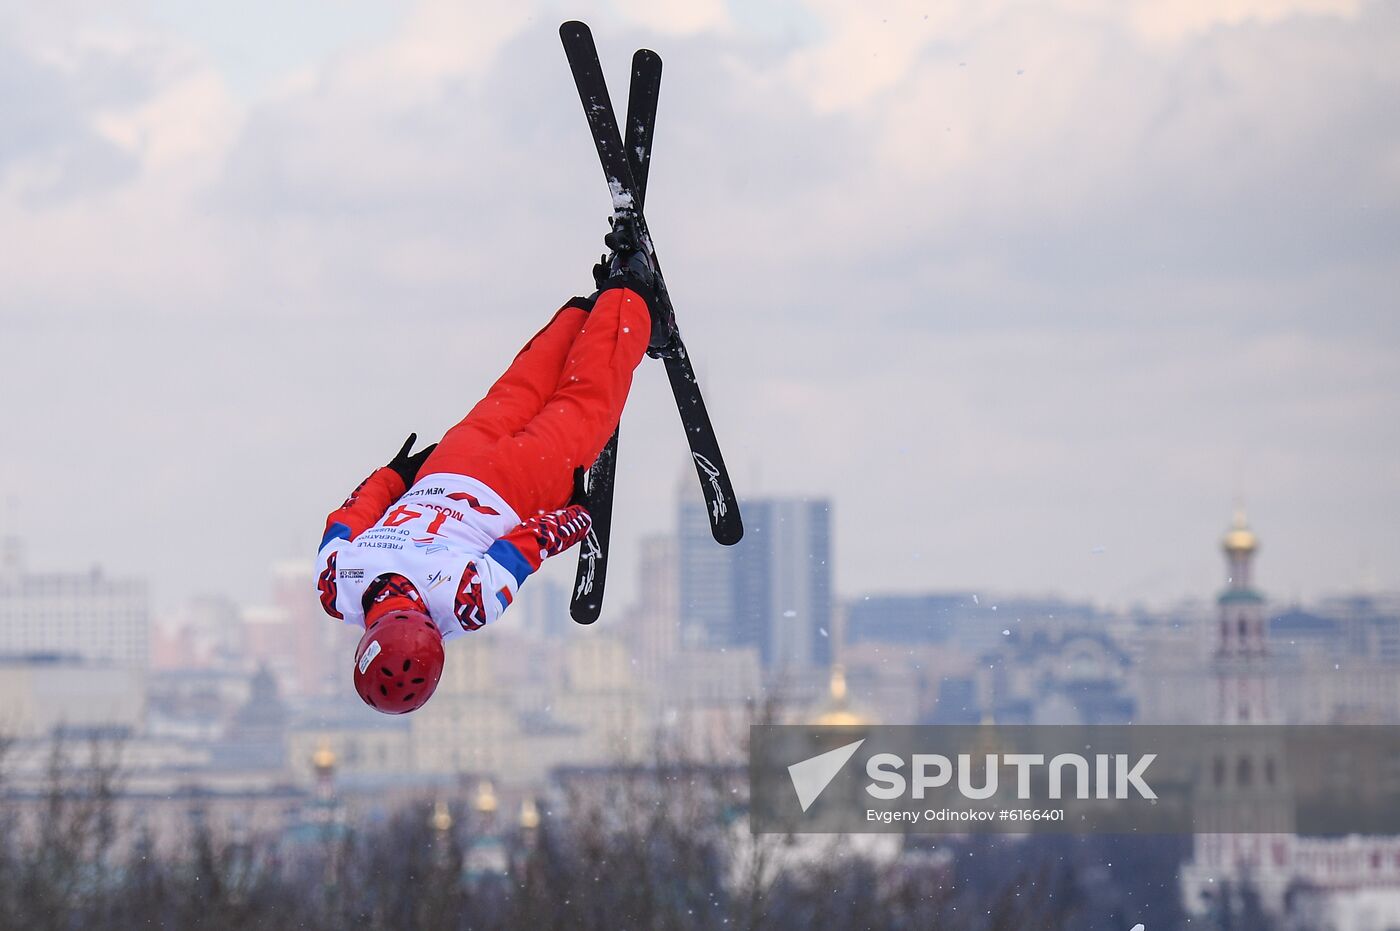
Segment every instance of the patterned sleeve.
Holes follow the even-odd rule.
[[[328,516],[320,548],[323,550],[332,539],[352,540],[362,532],[375,524],[395,501],[406,492],[403,480],[392,468],[381,467],[361,482],[340,507]]]
[[[523,522],[499,539],[478,559],[469,561],[463,571],[454,603],[454,615],[464,631],[476,630],[499,617],[512,603],[524,580],[538,570],[545,559],[569,549],[585,537],[592,523],[587,512],[581,505],[572,505],[559,510],[539,515]]]
[[[339,620],[346,620],[337,607],[337,569],[336,564],[338,552],[346,540],[331,537],[324,541],[317,558],[317,590],[319,602],[324,612],[330,616]]]
[[[488,554],[468,562],[461,575],[453,606],[453,613],[463,631],[474,631],[499,618],[513,602],[521,581]]]

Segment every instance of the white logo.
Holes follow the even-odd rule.
[[[590,529],[584,539],[580,559],[580,571],[574,597],[580,597],[589,594],[593,591],[597,561],[602,555],[600,543],[594,531]],[[586,569],[583,567],[586,561]]]
[[[865,738],[799,762],[787,768],[803,812],[811,806],[864,742]]]
[[[367,669],[380,652],[382,648],[377,640],[373,640],[367,648],[360,660],[358,667],[360,674],[364,675]]]
[[[711,516],[712,524],[717,524],[722,517],[727,513],[727,503],[719,480],[720,470],[702,454],[693,451],[692,456],[697,464],[704,473],[711,490],[713,501],[711,508]]]

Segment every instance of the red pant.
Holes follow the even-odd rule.
[[[611,289],[599,296],[591,312],[567,304],[528,342],[482,400],[456,425],[448,431],[420,471],[421,475],[444,472],[468,475],[492,487],[523,519],[565,506],[572,495],[574,469],[592,465],[618,424],[636,367],[644,355],[650,335],[650,317],[644,298],[628,289]]]

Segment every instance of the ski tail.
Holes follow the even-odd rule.
[[[725,546],[737,544],[743,536],[743,524],[737,499],[687,351],[681,343],[678,352],[665,359],[665,368],[685,431],[707,508],[713,539]]]
[[[600,616],[607,575],[617,448],[617,433],[612,438],[588,471],[582,502],[589,512],[592,519],[590,530],[580,548],[575,581],[570,600],[570,616],[579,624],[593,624]]]

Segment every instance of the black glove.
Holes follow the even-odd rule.
[[[405,488],[411,487],[416,479],[417,474],[422,465],[436,447],[438,443],[433,443],[417,453],[410,455],[410,451],[417,438],[416,433],[411,433],[401,448],[392,460],[388,463],[387,467],[393,470],[403,479]]]

